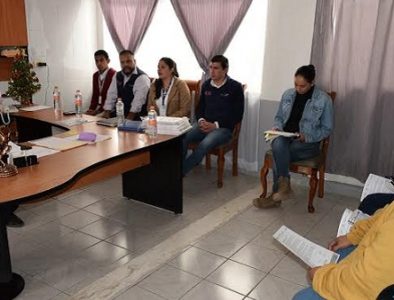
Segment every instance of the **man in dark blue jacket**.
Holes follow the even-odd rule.
[[[232,137],[232,132],[236,124],[242,120],[244,108],[244,95],[242,85],[238,82],[230,78],[227,74],[229,65],[227,58],[222,55],[217,55],[212,58],[209,68],[211,78],[204,82],[202,86],[199,104],[196,115],[198,121],[193,127],[185,136],[183,146],[184,155],[183,170],[184,175],[188,173],[193,167],[200,163],[203,158],[209,150],[230,141]],[[187,157],[187,153],[188,145],[194,142],[200,142],[198,146],[192,154]]]

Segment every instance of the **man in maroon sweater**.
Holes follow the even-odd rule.
[[[110,60],[107,52],[103,50],[97,50],[94,55],[95,61],[98,71],[93,74],[93,92],[91,100],[90,106],[86,114],[91,115],[95,115],[99,114],[103,112],[103,108],[107,97],[107,92],[113,77],[117,72],[113,69],[108,67]]]

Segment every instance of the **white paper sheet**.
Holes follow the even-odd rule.
[[[273,140],[279,136],[290,137],[298,137],[298,134],[294,133],[286,132],[282,131],[268,130],[264,132],[264,137],[266,142],[272,141]]]
[[[20,110],[25,111],[29,111],[29,112],[41,110],[51,108],[50,106],[39,105],[36,105],[32,106],[24,107],[20,108]]]
[[[337,262],[339,258],[339,254],[338,254],[323,247],[310,241],[283,225],[278,230],[273,236],[277,240],[303,261],[310,267],[315,267]]]
[[[357,209],[353,211],[349,209],[346,208],[342,215],[340,223],[338,228],[337,237],[340,236],[347,234],[355,223],[360,220],[365,219],[371,217],[367,214],[364,214],[364,213]]]
[[[367,196],[374,193],[393,193],[394,195],[394,185],[391,184],[391,180],[381,176],[375,175],[371,173],[368,177],[365,183],[362,193],[361,197],[360,202]]]
[[[31,141],[29,142],[35,145],[48,148],[56,150],[63,151],[81,146],[87,144],[87,142],[81,141],[73,141],[62,138],[56,137],[49,137],[45,138]]]

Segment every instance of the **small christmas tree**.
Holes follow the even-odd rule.
[[[20,101],[22,105],[30,105],[33,94],[40,90],[41,86],[35,72],[31,70],[33,67],[33,65],[29,63],[26,57],[22,53],[24,52],[20,51],[20,53],[15,58],[11,70],[11,77],[8,83],[9,88],[7,92],[8,96],[12,97]]]

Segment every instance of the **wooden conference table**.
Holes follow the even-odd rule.
[[[68,128],[60,123],[70,118],[56,112],[52,109],[45,109],[32,112],[19,112],[12,115],[16,119],[20,142],[52,135],[52,126],[67,130],[72,130],[73,133],[88,132],[112,136],[108,140],[75,148],[40,158],[39,164],[19,169],[19,174],[15,176],[6,178],[0,178],[0,299],[13,299],[23,290],[24,281],[21,276],[12,272],[7,234],[6,221],[14,206],[21,203],[51,196],[96,182],[122,173],[122,186],[123,196],[146,203],[178,213],[182,213],[183,206],[182,173],[182,136],[159,135],[155,138],[151,138],[144,134],[131,132],[118,131],[117,129],[98,125],[94,122],[90,122]],[[96,117],[83,115],[86,120],[95,121]]]

